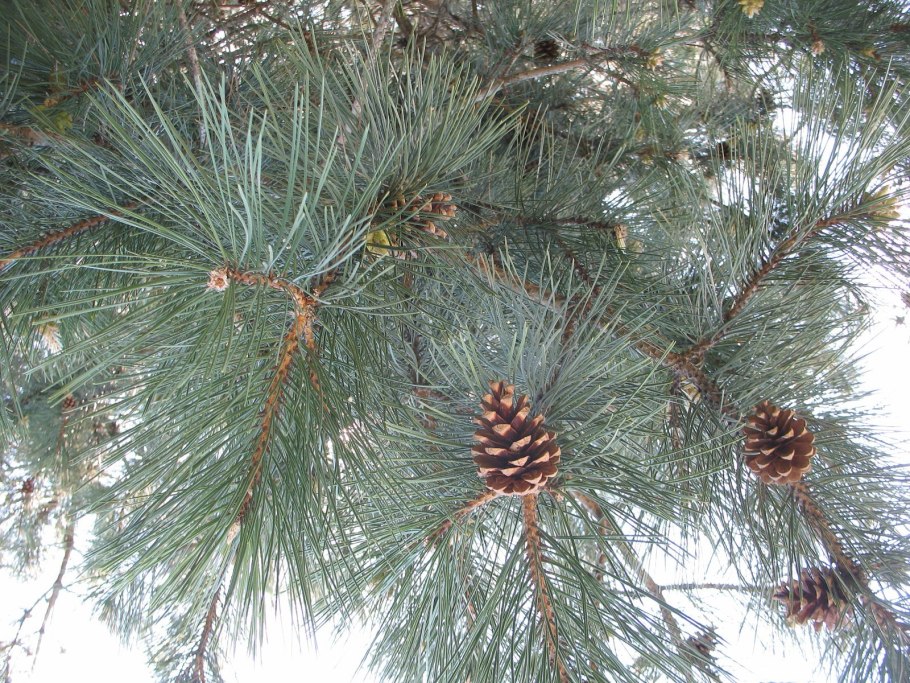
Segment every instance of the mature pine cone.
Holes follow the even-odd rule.
[[[68,394],[63,400],[61,405],[62,411],[68,411],[72,410],[77,407],[78,403],[76,399],[72,394]]]
[[[538,415],[529,420],[530,406],[528,396],[523,395],[516,399],[514,395],[515,387],[501,380],[490,382],[491,393],[484,396],[481,405],[484,411],[481,417],[474,420],[480,427],[473,437],[480,443],[472,448],[473,458],[479,469],[479,474],[491,490],[507,495],[527,495],[539,492],[556,473],[560,457],[560,449],[555,440],[555,433],[543,429],[544,415]]]
[[[784,604],[787,610],[787,623],[803,625],[811,620],[817,632],[824,625],[830,630],[835,628],[848,611],[849,605],[839,582],[836,571],[830,568],[813,568],[801,570],[800,580],[779,587],[772,597]]]
[[[554,39],[550,38],[545,38],[535,42],[534,47],[534,56],[535,60],[543,62],[552,62],[557,60],[560,54],[560,50],[558,42]]]
[[[815,455],[814,436],[806,427],[806,421],[795,417],[794,410],[782,410],[765,400],[756,406],[753,414],[748,419],[748,424],[743,431],[746,437],[744,448],[746,463],[765,483],[784,484],[795,483],[807,472],[811,469],[810,459]]]

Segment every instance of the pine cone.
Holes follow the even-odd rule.
[[[806,420],[796,418],[794,410],[782,410],[765,400],[756,406],[754,414],[748,418],[748,425],[743,430],[746,437],[744,448],[746,463],[766,484],[787,484],[796,482],[811,469],[811,458],[815,455],[814,436],[806,427]]]
[[[560,55],[560,50],[558,42],[554,39],[550,38],[545,38],[535,42],[534,47],[534,59],[543,62],[552,62],[557,60]]]
[[[480,443],[472,448],[473,459],[488,488],[501,494],[510,495],[527,495],[539,492],[556,473],[560,457],[560,449],[555,440],[555,433],[543,429],[544,415],[538,415],[529,420],[530,406],[528,395],[523,395],[516,399],[514,395],[515,387],[501,380],[490,382],[491,393],[484,396],[481,405],[484,411],[481,417],[474,420],[481,427],[475,432],[474,439]]]
[[[849,606],[835,570],[828,568],[813,568],[801,570],[800,580],[779,587],[772,597],[786,606],[787,620],[790,624],[804,625],[811,620],[817,632],[824,625],[830,630],[834,629],[847,613]]]
[[[77,400],[72,394],[68,394],[63,400],[61,405],[62,411],[70,411],[76,408],[78,404]]]
[[[717,645],[718,639],[714,627],[707,630],[698,632],[695,636],[689,636],[686,641],[688,645],[699,653],[705,658],[710,658]]]

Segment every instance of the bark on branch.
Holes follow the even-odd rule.
[[[536,606],[543,623],[550,662],[557,668],[560,683],[569,683],[570,677],[559,652],[559,638],[555,614],[543,570],[542,549],[538,526],[537,503],[537,494],[522,496],[523,521],[530,577],[536,594]]]
[[[0,273],[16,261],[29,257],[40,251],[106,223],[113,218],[122,216],[123,212],[131,210],[138,206],[138,202],[131,202],[126,204],[118,210],[106,215],[96,215],[79,221],[66,228],[48,233],[37,240],[14,251],[0,260]]]

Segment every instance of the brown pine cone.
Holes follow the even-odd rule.
[[[78,403],[76,399],[72,394],[68,394],[63,400],[61,405],[62,411],[70,411],[77,407]]]
[[[804,473],[811,470],[811,458],[815,455],[814,436],[806,427],[806,420],[797,418],[793,410],[782,410],[765,400],[756,406],[753,414],[748,419],[748,425],[742,430],[745,435],[744,454],[747,466],[767,484],[790,484],[799,481]]]
[[[529,420],[530,406],[527,394],[514,398],[515,387],[501,380],[490,382],[491,393],[484,396],[481,405],[484,413],[473,421],[481,427],[475,432],[474,439],[480,443],[472,448],[473,459],[488,488],[503,495],[526,495],[538,493],[556,473],[560,457],[560,449],[555,440],[555,433],[543,429],[544,415],[537,415]]]
[[[535,42],[534,47],[534,59],[541,62],[552,62],[557,60],[560,55],[560,49],[559,44],[554,38],[545,38]]]
[[[849,605],[835,570],[827,567],[823,568],[812,567],[801,571],[799,580],[780,586],[771,597],[786,606],[788,623],[802,625],[812,621],[816,631],[820,630],[823,625],[832,631],[848,613]]]

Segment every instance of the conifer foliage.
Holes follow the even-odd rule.
[[[5,567],[24,573],[58,551],[44,546],[53,529],[64,556],[39,629],[27,611],[0,653],[8,681],[38,650],[60,590],[78,577],[113,630],[145,649],[162,681],[217,682],[226,651],[239,641],[261,642],[277,602],[302,630],[367,623],[377,634],[367,662],[383,680],[487,683],[730,680],[739,666],[723,635],[732,618],[811,647],[834,681],[898,681],[910,678],[910,488],[887,437],[861,409],[861,381],[851,356],[882,286],[906,289],[910,280],[910,241],[901,211],[910,163],[910,8],[896,0],[709,0],[703,1],[363,0],[1,0],[0,98],[0,496],[0,556]],[[86,550],[77,573],[73,548]]]

